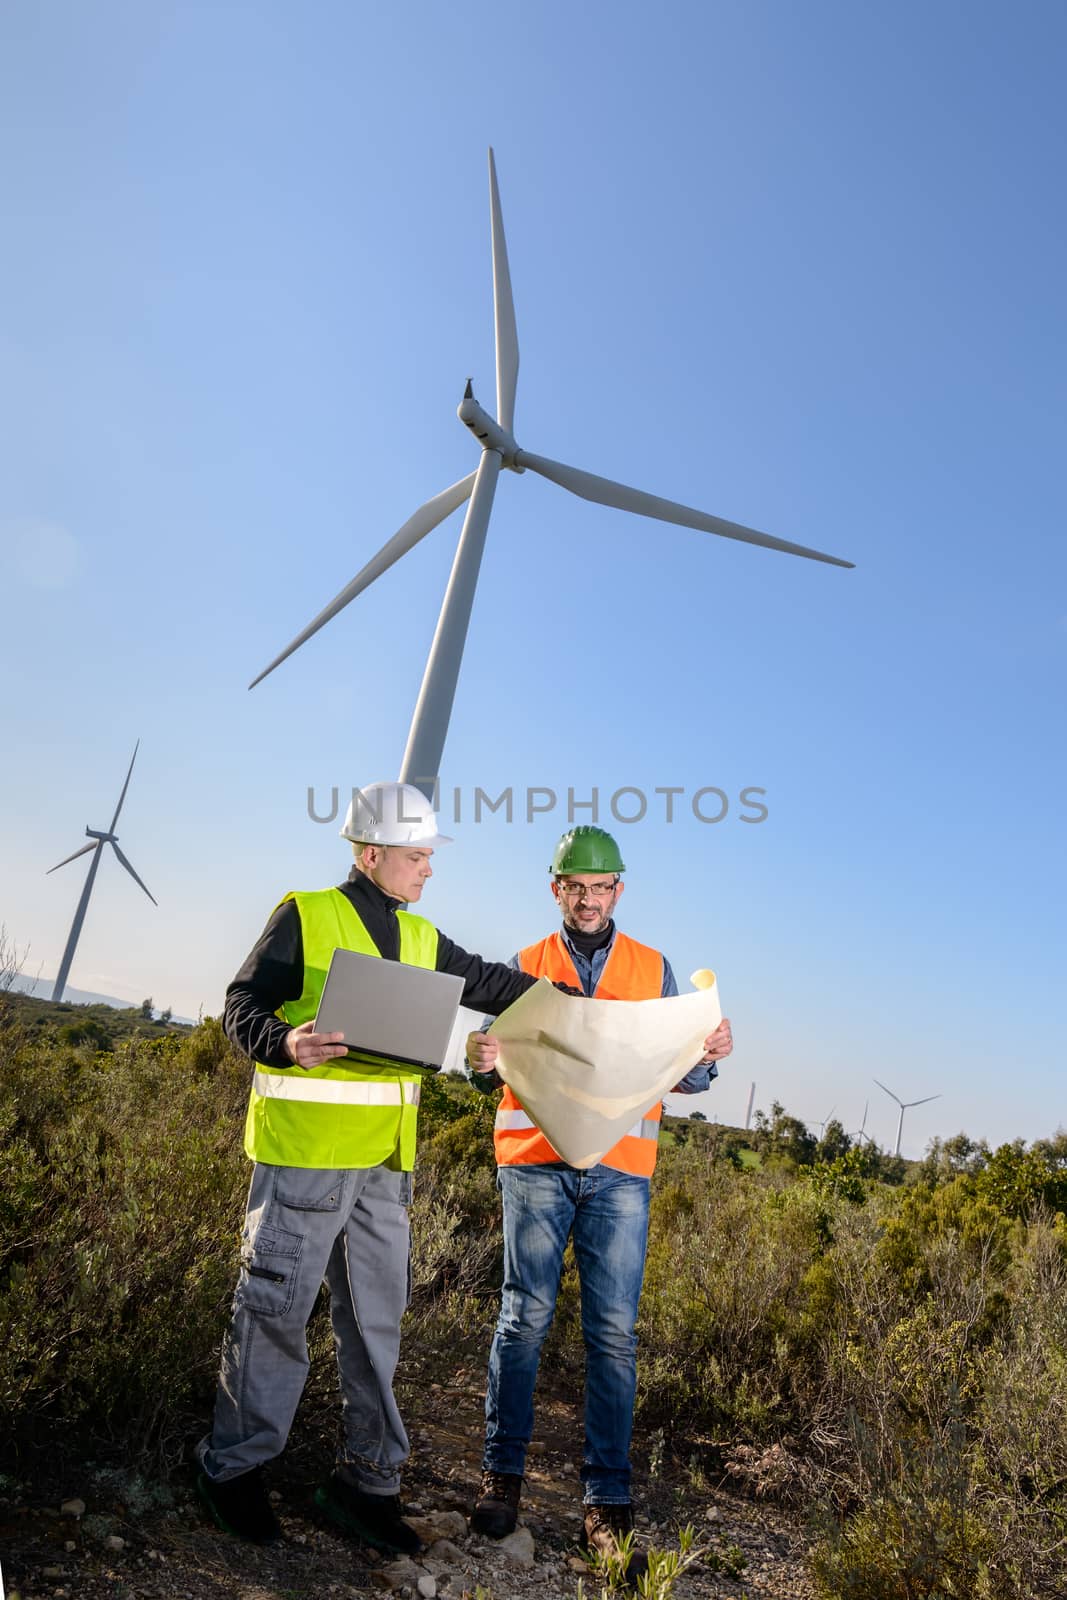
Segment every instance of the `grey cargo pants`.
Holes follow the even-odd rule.
[[[379,1167],[349,1170],[302,1169],[255,1164],[247,1202],[241,1264],[230,1326],[224,1341],[212,1432],[196,1451],[207,1477],[222,1482],[276,1457],[285,1445],[309,1369],[306,1326],[324,1276],[327,1280],[342,1399],[343,1436],[337,1459],[365,1492],[395,1494],[410,1445],[391,1389],[400,1343],[400,1325],[408,1295],[410,1174]]]

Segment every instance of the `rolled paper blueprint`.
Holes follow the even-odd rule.
[[[493,1022],[490,1032],[502,1041],[497,1070],[563,1161],[580,1169],[596,1164],[692,1067],[702,1054],[705,1039],[722,1021],[717,986],[679,996],[638,1001],[603,1000],[564,996],[544,978]]]

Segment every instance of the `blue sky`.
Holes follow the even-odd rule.
[[[905,1149],[917,1154],[934,1133],[1035,1139],[1063,1122],[1063,965],[1064,335],[1067,16],[1059,5],[621,4],[499,6],[486,18],[435,4],[42,4],[0,12],[0,166],[7,240],[0,265],[0,574],[6,687],[0,918],[35,970],[54,973],[81,885],[82,864],[43,874],[110,818],[135,738],[143,742],[119,834],[160,909],[105,860],[70,980],[79,987],[210,1012],[279,895],[340,877],[346,849],[306,802],[396,771],[461,523],[450,520],[250,695],[244,687],[424,500],[474,467],[475,449],[454,414],[467,374],[488,406],[495,392],[485,147],[496,148],[522,351],[515,432],[522,446],[856,561],[849,573],[589,506],[530,474],[501,480],[446,753],[444,780],[467,804],[423,909],[460,942],[502,958],[552,925],[546,868],[572,786],[580,799],[630,786],[650,796],[647,819],[616,828],[630,868],[622,922],[677,967],[714,966],[738,1045],[705,1111],[741,1121],[750,1085],[814,1123],[835,1112],[889,1142],[896,1117],[873,1075],[907,1099],[942,1092],[905,1123]],[[554,788],[562,803],[536,821],[468,820],[473,788]],[[688,800],[713,785],[731,800],[721,823],[697,822]],[[743,788],[765,789],[766,822],[741,821]],[[655,788],[686,790],[670,826]]]

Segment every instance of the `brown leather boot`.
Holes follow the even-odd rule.
[[[582,1548],[590,1552],[597,1552],[605,1556],[619,1558],[619,1539],[633,1531],[634,1525],[632,1505],[628,1504],[589,1505],[585,1507],[584,1525],[580,1541]],[[629,1555],[622,1579],[627,1588],[635,1589],[638,1581],[648,1571],[648,1557],[642,1552],[635,1550]]]
[[[515,1530],[523,1480],[522,1475],[493,1472],[486,1469],[483,1473],[480,1495],[470,1521],[472,1531],[494,1539],[502,1539]]]

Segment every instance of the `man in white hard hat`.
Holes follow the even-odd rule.
[[[262,1478],[262,1467],[284,1448],[309,1367],[305,1328],[324,1276],[328,1284],[342,1398],[343,1428],[336,1469],[315,1496],[320,1509],[360,1539],[390,1551],[414,1555],[422,1546],[399,1507],[400,1470],[410,1448],[392,1389],[408,1286],[409,1216],[419,1077],[407,1068],[368,1071],[339,1063],[347,1051],[341,1033],[315,1033],[314,1021],[332,952],[338,947],[457,975],[464,979],[463,1003],[498,1015],[537,980],[466,952],[427,921],[403,908],[420,899],[436,846],[446,844],[430,802],[413,786],[382,782],[355,792],[341,835],[353,843],[355,862],[346,881],[334,889],[285,895],[227,992],[224,1020],[227,1035],[257,1064],[245,1128],[245,1151],[254,1162],[232,1321],[225,1339],[212,1433],[198,1445],[200,1494],[220,1527],[256,1542],[270,1542],[280,1531]]]

